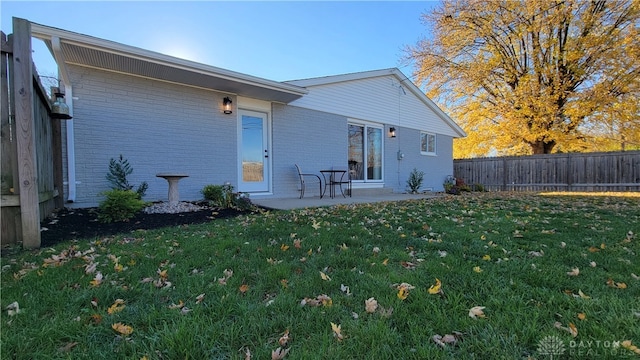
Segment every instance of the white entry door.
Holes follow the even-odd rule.
[[[238,132],[239,148],[239,183],[238,190],[242,192],[265,192],[269,191],[270,172],[269,149],[269,127],[268,116],[266,113],[244,110],[239,110]]]

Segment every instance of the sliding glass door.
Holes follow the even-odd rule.
[[[383,157],[383,130],[381,126],[377,126],[364,124],[349,124],[349,148],[348,152],[349,158],[348,164],[352,174],[352,180],[366,182],[382,181]]]

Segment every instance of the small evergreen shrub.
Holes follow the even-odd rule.
[[[422,185],[424,177],[424,172],[422,171],[417,170],[415,167],[409,175],[409,177],[407,181],[407,185],[411,193],[417,193]]]
[[[144,208],[146,204],[140,198],[139,194],[131,190],[112,189],[101,194],[106,198],[99,204],[98,211],[98,219],[100,222],[107,223],[125,221],[129,220]]]
[[[131,174],[133,170],[127,159],[126,160],[121,153],[118,160],[111,158],[109,164],[109,172],[106,176],[106,178],[112,185],[112,189],[125,190],[133,190],[134,186],[129,183],[127,176]],[[139,196],[140,200],[144,196],[148,187],[148,182],[142,182],[135,191]]]

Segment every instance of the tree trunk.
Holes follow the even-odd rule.
[[[540,140],[533,143],[529,143],[531,147],[533,155],[540,154],[550,154],[553,148],[555,147],[556,143],[555,141],[548,141],[548,142],[541,140]]]

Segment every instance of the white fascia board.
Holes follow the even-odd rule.
[[[301,86],[265,79],[220,68],[191,61],[111,41],[42,25],[35,23],[31,23],[32,27],[32,36],[47,41],[51,41],[53,37],[58,37],[61,41],[69,44],[125,56],[141,60],[155,63],[190,71],[218,77],[224,79],[289,93],[302,96],[309,92]]]

